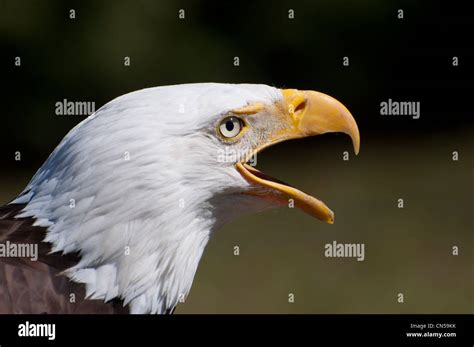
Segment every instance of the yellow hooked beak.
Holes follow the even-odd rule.
[[[300,138],[332,132],[340,132],[345,133],[351,137],[355,153],[358,154],[360,145],[360,139],[358,127],[353,117],[344,105],[335,99],[325,94],[313,91],[301,91],[293,89],[282,90],[283,100],[282,104],[277,107],[279,121],[285,122],[287,126],[273,134],[269,140],[258,148],[256,152],[274,144],[290,139]],[[264,174],[247,164],[238,162],[235,167],[245,179],[252,184],[263,189],[252,190],[247,193],[271,200],[281,204],[287,204],[292,200],[296,206],[313,216],[330,224],[334,223],[334,213],[321,201],[295,188]]]

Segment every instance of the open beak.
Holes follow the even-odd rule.
[[[360,145],[360,139],[358,127],[353,117],[344,105],[335,99],[325,94],[313,91],[301,91],[293,89],[282,90],[283,98],[283,104],[278,107],[278,112],[282,114],[282,119],[289,125],[276,133],[265,143],[260,146],[256,151],[257,152],[276,143],[291,139],[300,138],[332,132],[340,132],[345,133],[351,137],[355,153],[358,154]],[[271,177],[244,163],[238,162],[235,167],[247,181],[261,189],[251,190],[247,194],[256,195],[280,204],[289,204],[292,200],[294,205],[309,214],[321,220],[331,224],[334,222],[334,213],[321,201],[293,187]]]

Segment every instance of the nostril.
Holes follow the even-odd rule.
[[[296,107],[294,111],[296,113],[304,110],[306,106],[306,100],[303,100],[303,101],[299,103]]]

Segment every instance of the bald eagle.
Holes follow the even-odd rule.
[[[356,154],[359,149],[359,132],[354,118],[342,104],[330,96],[318,92],[276,88],[265,85],[201,83],[158,87],[140,90],[119,97],[106,104],[70,131],[40,168],[20,195],[0,209],[0,243],[12,245],[31,244],[39,246],[37,259],[22,257],[0,257],[0,313],[170,313],[189,292],[202,254],[212,232],[227,222],[241,215],[287,204],[290,199],[305,212],[328,223],[333,223],[334,213],[321,201],[261,172],[249,164],[250,157],[267,147],[286,140],[331,132],[342,132],[350,135]]]

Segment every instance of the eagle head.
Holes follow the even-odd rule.
[[[32,179],[24,191],[13,203],[27,204],[18,218],[34,217],[36,226],[47,228],[45,241],[52,245],[51,252],[77,253],[81,259],[64,273],[73,281],[85,284],[87,297],[92,300],[122,299],[132,313],[162,313],[173,309],[189,292],[200,258],[212,232],[226,222],[243,214],[281,205],[287,205],[290,200],[307,213],[329,223],[333,223],[333,213],[323,202],[261,172],[251,165],[256,154],[265,148],[283,141],[331,132],[342,132],[350,135],[356,154],[359,149],[359,133],[356,123],[348,110],[334,98],[318,92],[276,88],[264,85],[203,83],[150,88],[130,93],[112,100],[69,132]]]

